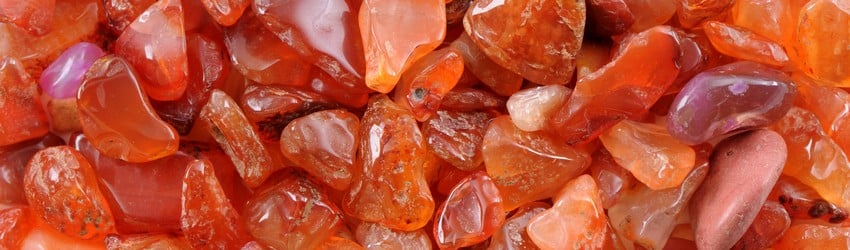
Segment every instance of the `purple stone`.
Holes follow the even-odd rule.
[[[52,63],[43,71],[40,80],[40,85],[43,91],[55,99],[62,99],[74,97],[82,81],[83,76],[90,67],[96,60],[105,55],[104,51],[98,46],[94,44],[85,42],[81,42],[67,49]]]
[[[777,121],[791,108],[796,94],[796,87],[792,81],[785,73],[758,63],[744,61],[725,65],[698,74],[687,83],[676,97],[670,108],[667,119],[667,128],[672,136],[687,144],[694,145],[702,143],[724,134],[768,125]]]

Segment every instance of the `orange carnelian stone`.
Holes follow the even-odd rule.
[[[103,239],[101,238],[97,238],[86,240],[68,236],[59,232],[47,225],[43,224],[36,224],[25,237],[18,249],[64,249],[87,250],[100,250],[105,249]]]
[[[200,118],[206,122],[208,131],[221,146],[233,162],[244,183],[250,187],[256,187],[263,183],[280,166],[276,165],[274,160],[267,146],[263,144],[259,137],[235,101],[225,93],[217,89],[211,93],[208,103],[201,110]]]
[[[805,249],[846,249],[850,248],[850,228],[842,227],[832,227],[820,225],[802,224],[798,224],[792,226],[785,232],[783,236],[772,248],[778,250]]]
[[[34,222],[30,220],[31,216],[28,207],[22,206],[15,206],[3,207],[6,205],[0,205],[0,248],[7,249],[15,249],[20,248],[20,245],[24,238],[29,232],[33,226]]]
[[[488,122],[496,116],[489,112],[479,112],[473,111],[467,112],[457,111],[441,110],[436,112],[436,115],[424,123],[423,128],[423,133],[426,138],[428,147],[432,153],[459,169],[468,171],[479,167],[483,162],[481,147],[486,127]]]
[[[96,147],[105,154],[111,157],[131,162],[145,162],[161,158],[174,153],[179,145],[179,137],[175,129],[158,117],[145,95],[140,79],[129,63],[120,57],[107,55],[96,61],[85,75],[82,83],[77,94],[77,104],[83,131]]]
[[[2,0],[0,3],[0,22],[11,23],[29,32],[30,34],[38,36],[43,35],[52,30],[54,25],[53,20],[54,16],[55,0],[33,0],[29,1],[7,0]]]
[[[504,1],[474,1],[464,20],[464,27],[470,37],[493,61],[533,82],[541,84],[567,84],[572,77],[575,66],[575,57],[582,43],[586,16],[586,9],[584,1],[557,0],[545,0],[537,1],[531,6],[529,2],[520,0],[508,0]]]
[[[104,241],[107,249],[137,250],[152,249],[174,250],[181,249],[190,249],[191,246],[185,237],[177,236],[169,234],[139,234],[137,235],[109,235]]]
[[[635,32],[640,32],[661,24],[667,23],[670,18],[676,13],[680,1],[676,0],[624,0],[629,9],[634,16],[634,22],[630,28],[630,31]]]
[[[562,85],[549,85],[545,86],[527,88],[513,94],[508,100],[506,104],[507,110],[513,122],[519,129],[530,132],[544,129],[548,124],[552,116],[569,97],[571,90]]]
[[[358,243],[367,249],[385,250],[400,249],[410,249],[423,250],[432,249],[432,242],[427,233],[422,229],[411,231],[401,231],[388,228],[375,223],[362,222],[357,225],[354,234]]]
[[[227,198],[214,172],[212,164],[207,160],[195,160],[189,163],[183,178],[181,215],[180,219],[182,232],[194,248],[224,249],[229,248],[239,249],[251,240],[245,225]]]
[[[505,222],[505,212],[502,206],[502,200],[498,189],[488,175],[484,172],[477,172],[467,177],[454,187],[444,202],[437,211],[434,220],[434,227],[433,231],[436,242],[440,248],[457,248],[474,245],[487,239]]]
[[[248,202],[242,214],[248,229],[257,240],[274,249],[314,249],[337,232],[342,225],[342,213],[325,194],[321,187],[309,180],[305,175],[295,172],[287,172],[285,177],[276,184],[266,188],[261,188]]]
[[[601,249],[608,233],[607,220],[601,204],[601,199],[599,195],[599,190],[593,178],[588,175],[582,175],[568,182],[554,199],[554,206],[534,216],[528,223],[527,232],[531,240],[542,249]]]
[[[678,9],[678,20],[682,27],[691,28],[698,25],[705,20],[710,19],[718,19],[731,7],[735,0],[681,0]]]
[[[789,58],[780,44],[752,32],[744,28],[716,21],[708,21],[703,24],[704,31],[712,44],[720,53],[743,60],[747,60],[767,64],[774,66],[781,67],[788,63]]]
[[[280,140],[281,132],[291,121],[302,116],[318,111],[334,108],[336,104],[319,94],[311,91],[289,86],[254,84],[246,87],[240,98],[240,106],[246,117],[256,128],[259,133],[260,138],[267,142],[276,142]]]
[[[850,61],[846,59],[850,56],[850,33],[850,2],[843,0],[811,0],[801,11],[796,32],[796,43],[792,46],[799,57],[799,63],[805,73],[814,78],[825,81],[830,85],[840,87],[850,87]]]
[[[40,140],[33,140],[17,144],[0,149],[0,179],[0,204],[26,204],[25,191],[24,193],[23,181],[26,165],[35,153],[47,147],[61,145],[65,144],[62,139],[52,134],[48,134]]]
[[[601,148],[592,154],[592,162],[589,168],[591,175],[597,183],[600,190],[600,194],[603,204],[603,208],[607,209],[616,204],[625,191],[637,184],[637,181],[628,170],[619,165],[605,148]]]
[[[224,40],[234,68],[247,78],[262,84],[279,84],[295,86],[302,86],[307,84],[310,73],[311,66],[299,56],[293,48],[284,43],[270,31],[265,28],[263,21],[254,14],[249,12],[244,14],[236,24],[225,29],[225,36]]]
[[[396,87],[393,99],[401,106],[411,110],[418,121],[424,121],[433,116],[439,107],[443,97],[452,89],[455,87],[463,72],[464,66],[463,59],[459,51],[450,47],[431,52],[413,64],[402,76],[400,81]]]
[[[66,235],[81,239],[90,239],[96,237],[102,237],[114,231],[114,222],[111,209],[98,186],[97,174],[87,160],[73,148],[68,146],[56,146],[44,149],[35,154],[28,164],[24,180],[27,200],[35,217]]]
[[[138,70],[144,80],[142,84],[146,92],[152,99],[165,101],[175,100],[181,97],[185,91],[187,85],[188,69],[186,38],[184,27],[184,11],[180,0],[163,0],[155,3],[146,10],[124,30],[115,42],[115,52],[124,58]]]
[[[585,143],[594,139],[602,132],[624,119],[636,118],[645,113],[662,96],[678,75],[679,69],[677,62],[680,56],[677,35],[672,28],[665,26],[658,26],[635,35],[625,42],[618,56],[602,68],[578,81],[570,98],[553,118],[553,130],[570,144]]]
[[[200,0],[207,11],[218,24],[225,26],[230,26],[237,22],[251,2],[248,0]]]
[[[354,108],[363,108],[368,104],[369,94],[373,92],[372,90],[365,86],[365,82],[359,82],[353,85],[349,84],[344,84],[335,80],[322,70],[314,69],[311,72],[308,88],[340,104]]]
[[[446,32],[445,5],[443,0],[409,0],[405,1],[389,0],[363,0],[359,13],[359,28],[366,58],[366,66],[365,79],[367,87],[382,93],[387,93],[392,90],[403,73],[415,62],[436,48],[444,39]]]
[[[106,23],[113,32],[120,35],[136,18],[150,6],[158,0],[104,0],[103,3],[107,19]]]
[[[284,155],[294,163],[324,183],[337,190],[347,190],[351,182],[359,138],[360,121],[356,114],[343,110],[329,110],[318,112],[296,119],[289,123],[282,133],[280,139],[281,149]]]
[[[604,43],[589,41],[584,41],[576,57],[576,78],[581,79],[590,74],[605,66],[610,59],[611,45]]]
[[[735,0],[731,9],[731,24],[742,27],[751,31],[754,33],[781,44],[787,49],[791,49],[791,44],[797,25],[798,18],[801,8],[810,0]]]
[[[441,109],[460,111],[498,110],[502,109],[506,103],[506,99],[503,98],[490,91],[480,89],[468,88],[455,88],[445,95],[441,104]]]
[[[542,202],[531,202],[533,203],[528,203],[518,208],[511,217],[507,219],[502,227],[493,234],[490,240],[490,249],[525,249],[530,250],[539,249],[529,237],[527,230],[527,225],[532,218],[538,214],[550,208],[550,205]]]
[[[40,104],[39,100],[38,85],[27,73],[23,67],[22,63],[16,59],[9,57],[2,57],[0,60],[0,115],[4,118],[0,120],[0,146],[4,146],[43,136],[48,132],[49,126],[46,115]]]
[[[586,153],[563,143],[548,134],[541,132],[525,132],[515,127],[508,116],[504,115],[491,120],[483,140],[482,152],[487,172],[497,185],[503,198],[503,204],[506,211],[512,210],[525,203],[553,196],[562,186],[565,180],[571,179],[585,171],[590,163],[590,156]]]
[[[463,57],[464,65],[464,70],[470,72],[484,84],[498,94],[504,96],[509,96],[521,88],[523,81],[522,76],[504,68],[489,58],[470,38],[466,33],[462,33],[456,40],[451,43],[451,46],[457,49]]]
[[[834,87],[827,86],[802,74],[796,74],[791,77],[797,85],[797,90],[799,94],[795,104],[805,109],[812,111],[818,118],[825,133],[831,137],[846,153],[850,152],[850,93],[843,89]]]
[[[359,151],[358,156],[360,163],[355,168],[355,174],[349,192],[342,201],[343,210],[349,215],[367,222],[376,222],[391,229],[410,231],[422,228],[431,219],[435,205],[425,178],[424,166],[429,163],[426,158],[427,150],[424,138],[411,112],[397,105],[384,95],[379,95],[370,99],[370,104],[362,119],[359,134]]]
[[[745,249],[767,249],[779,240],[790,225],[791,221],[789,217],[788,213],[782,205],[773,201],[765,202],[755,219],[746,232],[742,237],[732,248],[736,250]]]
[[[841,208],[830,202],[826,201],[813,189],[797,180],[793,177],[781,175],[768,197],[768,202],[779,202],[787,212],[791,219],[799,220],[818,219],[834,224],[844,223],[850,215],[845,208]]]
[[[318,246],[317,250],[361,250],[366,249],[354,241],[349,239],[333,236]]]
[[[696,154],[693,149],[670,135],[665,127],[653,124],[635,122],[630,120],[623,120],[612,127],[599,137],[604,146],[610,153],[618,164],[632,173],[635,178],[655,190],[660,190],[679,186],[695,165]]]

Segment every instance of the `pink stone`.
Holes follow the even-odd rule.
[[[88,69],[96,60],[106,54],[101,48],[94,44],[86,42],[81,42],[67,49],[43,71],[39,83],[43,92],[56,99],[62,99],[74,97],[82,81],[84,75]]]

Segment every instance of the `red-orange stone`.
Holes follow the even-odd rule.
[[[474,1],[464,19],[464,27],[470,37],[493,61],[533,82],[541,84],[567,84],[572,77],[575,67],[575,57],[582,43],[586,17],[586,9],[584,1],[559,0],[541,0],[533,3],[521,0],[508,0],[504,1]]]
[[[54,229],[69,236],[81,239],[90,239],[96,237],[102,237],[114,231],[114,222],[111,210],[99,188],[96,173],[87,160],[73,148],[68,146],[57,146],[44,149],[35,154],[28,164],[24,182],[27,200],[31,207],[34,216],[50,226]]]
[[[489,58],[470,38],[466,33],[463,33],[450,45],[460,51],[464,62],[464,70],[470,72],[483,83],[499,95],[508,96],[517,91],[521,88],[523,81],[522,76],[504,68]]]
[[[140,234],[136,235],[109,235],[104,241],[107,249],[135,250],[154,249],[169,250],[190,249],[191,246],[185,237],[177,236],[169,234]]]
[[[183,180],[182,197],[181,230],[194,248],[209,249],[239,249],[251,240],[245,225],[241,220],[238,213],[230,203],[216,177],[211,163],[206,160],[196,160],[188,164]]]
[[[798,53],[798,64],[808,76],[828,82],[831,86],[842,87],[850,87],[850,63],[847,59],[850,54],[850,46],[846,46],[850,41],[850,2],[843,0],[812,0],[801,10],[796,31],[796,38],[792,48]]]
[[[43,136],[48,132],[49,126],[44,110],[41,108],[38,97],[38,85],[26,72],[21,62],[11,57],[2,57],[0,60],[0,117],[4,118],[0,120],[0,146],[4,146]]]
[[[477,168],[483,163],[483,159],[481,151],[481,146],[488,122],[496,116],[489,112],[472,111],[468,112],[459,111],[441,110],[436,112],[436,115],[424,123],[423,128],[423,133],[426,138],[428,147],[432,153],[459,169],[467,171]]]
[[[367,249],[386,250],[400,249],[421,250],[427,250],[432,249],[432,242],[427,233],[422,229],[411,231],[401,231],[388,228],[375,223],[361,222],[357,226],[354,232],[357,242]]]
[[[542,249],[602,249],[605,240],[608,233],[607,220],[602,206],[598,188],[592,177],[588,175],[582,175],[567,183],[558,196],[553,199],[555,203],[553,207],[536,215],[528,222],[527,229],[528,235],[535,244]]]
[[[270,31],[265,28],[263,21],[254,14],[249,12],[244,14],[235,25],[228,27],[225,31],[225,41],[233,67],[247,78],[262,84],[281,84],[295,86],[301,86],[307,83],[311,68],[309,63],[303,60],[293,48],[284,43]]]
[[[850,248],[850,228],[842,227],[832,227],[820,225],[803,224],[799,224],[790,227],[784,234],[784,236],[772,247],[777,250],[806,249],[806,250],[827,249],[846,249]]]
[[[55,0],[38,0],[28,1],[4,0],[0,2],[0,22],[11,23],[27,31],[33,35],[43,35],[53,29],[53,21],[55,4]]]
[[[551,207],[549,204],[542,202],[532,202],[524,205],[518,208],[511,217],[507,219],[502,227],[493,234],[490,240],[490,249],[504,249],[527,250],[534,250],[539,249],[529,237],[527,231],[528,222],[535,216]]]
[[[107,55],[95,62],[86,74],[77,94],[77,104],[83,131],[96,147],[105,154],[111,157],[131,162],[144,162],[154,160],[172,154],[177,150],[179,137],[175,129],[158,117],[149,102],[136,73],[127,61],[119,57]]]
[[[243,13],[250,4],[250,0],[199,0],[203,4],[207,11],[218,24],[225,26],[229,26],[234,24],[241,17]]]
[[[493,234],[504,223],[505,215],[499,190],[485,172],[478,172],[461,181],[450,193],[435,215],[434,228],[434,237],[440,248],[458,248],[473,245],[485,240]]]
[[[34,223],[30,220],[31,216],[28,208],[24,206],[15,206],[3,207],[6,205],[0,205],[0,248],[7,249],[13,249],[20,248],[20,245],[27,233],[28,234]]]
[[[158,0],[105,0],[103,2],[107,19],[107,24],[116,34],[120,34],[143,12],[150,6]]]
[[[703,28],[707,36],[716,49],[723,54],[743,60],[747,60],[767,64],[778,67],[781,67],[788,63],[789,59],[783,47],[778,43],[767,38],[754,33],[744,28],[716,21],[708,21],[703,24]]]
[[[344,197],[342,204],[344,211],[349,215],[367,222],[376,222],[391,229],[410,231],[422,228],[431,219],[435,205],[425,178],[424,167],[427,162],[426,158],[427,150],[424,138],[411,112],[397,105],[384,95],[378,95],[370,100],[369,106],[362,119],[359,133],[360,141],[358,157],[360,162],[356,169],[353,181],[348,195]]]
[[[311,91],[293,87],[277,85],[261,85],[255,84],[247,87],[240,98],[240,106],[246,117],[256,128],[259,133],[260,138],[268,142],[276,142],[280,140],[281,132],[292,120],[317,111],[334,108],[335,104],[321,95]]]
[[[679,24],[686,28],[690,28],[700,24],[701,22],[705,20],[719,17],[731,7],[735,0],[681,0],[677,11]]]
[[[298,166],[328,185],[337,190],[347,190],[351,182],[359,138],[358,132],[360,127],[360,121],[356,114],[343,110],[329,110],[317,112],[294,120],[283,130],[280,139],[281,149],[284,155]]]
[[[5,149],[0,149],[0,179],[0,204],[26,204],[25,191],[24,193],[23,181],[26,165],[35,153],[46,147],[63,145],[64,141],[60,138],[52,134],[48,134],[43,139],[30,141],[6,147]]]
[[[183,9],[180,0],[162,0],[153,4],[132,23],[127,28],[115,42],[115,52],[124,58],[138,70],[145,81],[142,82],[146,93],[153,99],[165,101],[178,99],[185,91],[187,85],[188,71],[188,66]]]
[[[570,144],[585,143],[594,139],[601,133],[621,120],[638,117],[643,114],[661,97],[676,78],[679,71],[678,59],[680,54],[677,35],[669,26],[658,26],[635,35],[628,40],[617,57],[602,68],[578,81],[573,93],[567,102],[553,118],[553,130]]]
[[[450,47],[431,52],[412,65],[403,75],[394,92],[394,100],[400,105],[411,110],[418,121],[424,121],[435,114],[440,105],[442,99],[450,90],[454,88],[463,73],[464,65],[463,59],[458,50]]]
[[[791,222],[788,213],[782,205],[773,201],[767,201],[762,207],[755,219],[753,223],[739,241],[731,248],[736,250],[745,249],[764,249],[768,248],[778,241],[788,228]]]

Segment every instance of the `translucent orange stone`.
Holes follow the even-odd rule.
[[[2,57],[0,60],[0,117],[4,117],[0,121],[0,146],[8,145],[43,136],[48,132],[49,126],[46,115],[40,104],[37,84],[24,69],[22,63],[14,58],[8,57]]]
[[[259,133],[260,138],[268,142],[276,142],[280,140],[281,132],[291,121],[299,117],[318,111],[335,108],[336,104],[319,94],[311,91],[293,87],[276,85],[261,85],[255,84],[246,87],[240,99],[240,106],[246,117],[256,128]]]
[[[372,98],[362,119],[359,134],[360,139],[358,153],[359,160],[349,193],[342,201],[343,210],[349,215],[367,222],[376,222],[391,229],[409,231],[421,228],[431,219],[435,205],[425,178],[424,166],[427,164],[425,139],[419,129],[418,125],[411,112],[397,105],[384,95],[379,95]]]
[[[373,92],[372,90],[365,86],[365,82],[359,82],[355,85],[346,85],[335,80],[322,70],[314,69],[311,72],[310,82],[308,88],[340,104],[354,108],[363,108],[368,104],[369,94]]]
[[[0,205],[0,248],[9,249],[13,249],[20,248],[20,245],[26,235],[30,231],[34,224],[30,219],[31,214],[30,213],[28,207],[22,206],[15,206],[3,207],[6,205]]]
[[[342,212],[332,203],[319,186],[310,181],[303,173],[287,172],[287,176],[271,187],[260,189],[249,201],[242,213],[248,229],[257,240],[274,249],[314,249],[320,245],[339,230],[342,225]]]
[[[768,202],[772,201],[781,204],[787,212],[791,219],[799,220],[818,219],[834,224],[845,222],[850,214],[846,208],[841,208],[830,202],[826,201],[812,188],[789,176],[781,176],[768,197]]]
[[[600,190],[600,196],[602,201],[603,207],[607,209],[616,204],[620,197],[628,190],[637,185],[637,181],[628,170],[620,166],[606,149],[601,148],[592,154],[592,162],[589,168],[591,176],[594,178]]]
[[[527,231],[530,238],[536,245],[542,249],[602,249],[608,231],[607,220],[601,205],[601,200],[597,186],[592,177],[588,175],[582,175],[568,182],[554,199],[554,206],[536,215],[528,222]]]
[[[359,137],[360,121],[356,114],[343,110],[329,110],[318,112],[296,119],[289,123],[282,133],[280,139],[281,149],[284,155],[299,167],[303,169],[319,180],[337,190],[347,190],[350,184],[353,173]]]
[[[464,62],[464,70],[470,72],[484,84],[498,94],[504,96],[508,96],[517,91],[521,88],[523,81],[522,76],[504,68],[489,58],[471,39],[464,31],[456,40],[450,45],[460,51]]]
[[[529,250],[539,249],[529,237],[526,229],[529,221],[538,214],[550,208],[550,205],[542,202],[531,202],[533,203],[528,203],[518,208],[511,217],[506,220],[502,227],[493,234],[489,243],[491,249],[506,249]]]
[[[762,207],[755,219],[753,223],[739,241],[731,249],[765,249],[773,245],[784,233],[790,225],[791,221],[784,207],[777,202],[767,201]]]
[[[633,36],[624,44],[619,55],[602,68],[578,81],[574,90],[568,101],[553,118],[553,130],[570,144],[584,143],[594,139],[601,133],[621,120],[635,118],[644,113],[661,97],[676,78],[679,71],[678,61],[679,57],[678,39],[676,33],[669,26],[658,26]]]
[[[679,5],[677,11],[679,24],[685,28],[690,28],[698,25],[703,21],[709,19],[721,19],[722,15],[731,7],[735,0],[682,0]]]
[[[822,82],[812,79],[801,74],[795,74],[791,77],[797,85],[797,90],[799,94],[795,104],[813,113],[817,116],[824,131],[828,135],[843,149],[845,153],[850,152],[850,94],[846,90],[834,87],[826,86]]]
[[[34,217],[38,218],[52,228],[69,236],[81,239],[90,239],[96,237],[102,237],[114,231],[114,223],[112,212],[98,186],[97,176],[93,168],[83,156],[73,148],[68,146],[56,146],[44,149],[35,154],[28,164],[24,180],[27,200],[31,207]]]
[[[200,1],[208,12],[218,24],[225,26],[233,25],[242,15],[251,2],[247,0],[200,0]]]
[[[780,44],[752,32],[744,28],[715,21],[708,21],[703,24],[704,31],[711,42],[718,51],[726,55],[744,60],[748,60],[775,66],[781,67],[788,63],[789,58]]]
[[[846,46],[850,43],[850,2],[839,0],[813,0],[802,8],[796,32],[796,42],[793,46],[801,61],[800,66],[806,74],[816,79],[820,79],[838,87],[850,87],[850,63],[847,59],[850,55],[850,47]]]
[[[299,56],[293,48],[284,43],[264,26],[263,21],[254,14],[250,12],[244,14],[236,24],[225,29],[225,44],[230,54],[230,58],[234,68],[247,78],[262,84],[281,84],[295,86],[302,86],[307,84],[310,73],[311,66]]]
[[[470,88],[455,88],[446,94],[443,99],[441,106],[441,108],[448,110],[465,111],[478,111],[490,109],[498,110],[505,106],[506,99],[498,96],[495,93],[485,90]]]
[[[466,112],[441,110],[436,112],[436,116],[424,123],[423,128],[423,133],[427,141],[428,147],[432,153],[459,169],[468,171],[479,167],[483,162],[481,151],[482,142],[488,121],[495,117],[492,113],[486,112]]]
[[[216,177],[211,163],[206,160],[196,160],[189,163],[183,178],[181,215],[180,219],[182,231],[193,248],[223,249],[227,248],[238,249],[250,241],[250,236],[244,223],[237,212],[229,202]]]
[[[432,242],[427,233],[422,229],[411,231],[401,231],[388,228],[375,223],[362,222],[357,225],[355,232],[356,241],[361,245],[367,249],[378,249],[382,250],[401,249],[412,249],[421,250],[432,249]]]
[[[629,9],[634,16],[634,22],[630,28],[630,31],[635,32],[640,32],[665,23],[676,13],[680,1],[674,0],[624,0]]]
[[[581,46],[586,16],[586,10],[584,1],[546,0],[535,2],[532,8],[527,1],[509,0],[505,1],[474,1],[464,20],[464,26],[469,36],[493,61],[533,82],[541,84],[567,84],[572,77],[575,66],[575,56]],[[533,28],[525,27],[533,24]]]
[[[600,42],[584,41],[576,57],[576,78],[581,79],[590,74],[605,66],[610,59],[610,54],[611,48],[610,44],[598,43]]]
[[[352,240],[335,236],[330,238],[326,241],[319,245],[317,249],[320,250],[361,250],[365,249],[365,248]]]
[[[138,235],[110,235],[104,240],[107,249],[141,250],[146,249],[162,249],[167,250],[188,249],[192,247],[184,237],[175,236],[170,234],[140,234]]]
[[[803,183],[815,189],[826,200],[832,202],[841,207],[850,208],[850,182],[846,181],[850,178],[850,163],[844,151],[829,137],[825,134],[815,114],[801,108],[793,107],[779,122],[773,125],[773,129],[782,135],[788,147],[788,158],[782,174],[792,176]]]
[[[187,85],[188,69],[186,38],[184,27],[184,11],[180,0],[163,0],[153,4],[128,26],[115,42],[115,53],[124,58],[139,71],[144,80],[142,84],[147,94],[153,99],[165,101],[178,99],[185,91]]]
[[[802,6],[809,0],[736,0],[733,4],[730,15],[732,24],[748,29],[754,33],[781,44],[789,49],[796,29],[799,13]]]
[[[842,227],[832,227],[820,225],[804,224],[792,225],[787,231],[786,230],[781,240],[771,247],[777,250],[804,249],[845,249],[850,248],[850,228]]]
[[[590,156],[586,153],[565,144],[548,134],[541,132],[525,132],[515,127],[508,116],[503,115],[492,120],[483,139],[482,152],[487,173],[494,181],[498,187],[503,198],[503,205],[506,211],[512,210],[525,203],[553,196],[562,186],[565,180],[572,179],[586,170],[590,163]]]
[[[274,33],[285,43],[291,47],[303,58],[323,71],[336,81],[349,86],[362,85],[365,72],[365,58],[360,29],[357,18],[361,2],[352,0],[302,0],[290,1],[254,0],[253,5],[258,17],[265,21],[265,26]]]
[[[53,21],[55,4],[55,0],[18,1],[14,0],[4,0],[0,2],[0,22],[11,23],[27,31],[31,34],[36,36],[45,34],[53,29]]]
[[[77,95],[77,104],[83,131],[96,147],[105,154],[111,157],[131,162],[144,162],[154,160],[172,154],[177,150],[179,137],[174,128],[160,119],[152,108],[142,87],[141,81],[129,63],[120,57],[107,55],[96,61],[85,75]]]
[[[437,211],[435,215],[433,232],[436,241],[440,248],[457,248],[474,245],[487,239],[504,223],[505,215],[499,190],[485,172],[478,172],[469,176],[456,185]]]
[[[71,237],[57,231],[44,224],[36,224],[27,234],[19,246],[20,249],[40,249],[57,248],[66,249],[89,250],[100,250],[104,249],[104,243],[102,238],[98,238],[83,240],[75,237]]]
[[[444,39],[446,32],[445,4],[443,0],[413,0],[407,1],[385,0],[364,0],[359,11],[359,22],[360,32],[366,58],[366,68],[365,79],[367,87],[382,93],[387,93],[392,90],[403,73],[415,62],[436,48]]]
[[[23,180],[27,163],[35,153],[47,147],[61,145],[65,144],[62,139],[52,134],[48,134],[40,140],[33,140],[5,147],[4,149],[0,149],[0,179],[0,204],[26,204],[23,184]]]
[[[623,120],[612,127],[599,137],[605,147],[611,154],[616,162],[624,168],[629,170],[636,179],[655,190],[670,188],[679,186],[694,167],[696,154],[692,148],[670,135],[665,127],[653,124],[636,122],[629,120]]]
[[[208,125],[208,131],[231,159],[245,184],[251,187],[256,187],[263,183],[274,171],[282,166],[277,166],[268,149],[262,142],[256,132],[240,109],[236,102],[225,93],[216,89],[211,93],[209,101],[202,109],[200,116]]]
[[[526,131],[538,131],[547,127],[552,116],[566,101],[569,97],[571,90],[562,85],[549,85],[524,89],[511,95],[506,104],[507,109],[513,123],[520,129]]]
[[[105,12],[107,19],[107,24],[115,34],[120,34],[143,12],[157,0],[106,0],[103,1]]]
[[[417,61],[403,74],[394,92],[394,100],[401,106],[411,110],[418,121],[424,121],[435,114],[439,108],[443,97],[455,86],[463,73],[464,65],[463,59],[458,50],[450,47],[433,51]]]

